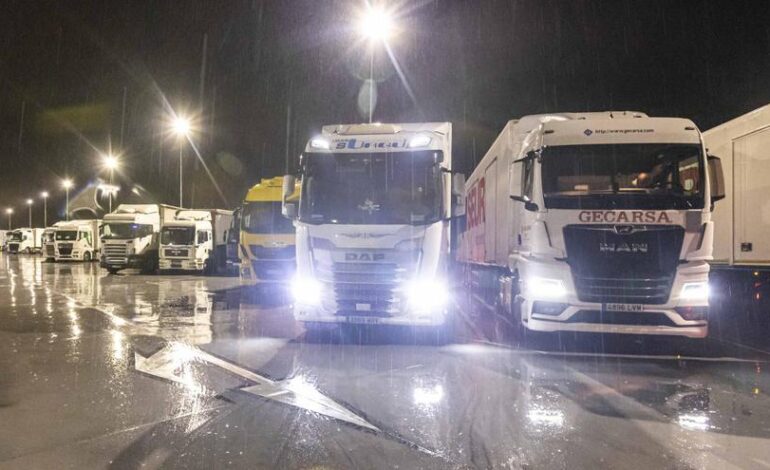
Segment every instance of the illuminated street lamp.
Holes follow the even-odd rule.
[[[33,225],[32,222],[32,207],[34,202],[33,199],[27,199],[26,202],[28,206],[29,214],[29,226],[31,229]]]
[[[66,179],[62,181],[62,186],[65,190],[66,194],[65,217],[66,220],[69,220],[69,192],[71,188],[72,188],[74,184],[72,180],[70,179]]]
[[[7,208],[6,211],[5,211],[8,217],[8,230],[11,230],[12,228],[12,216],[14,211],[13,208]]]
[[[47,226],[47,200],[50,194],[46,191],[42,191],[40,195],[44,202],[44,228],[48,227]]]
[[[370,77],[369,78],[369,124],[372,120],[374,103],[374,83],[373,76],[375,43],[378,42],[385,44],[395,31],[395,25],[391,14],[384,8],[368,6],[366,12],[359,18],[358,27],[359,34],[365,39],[369,41]]]
[[[191,124],[189,119],[183,116],[176,115],[171,124],[171,130],[179,139],[180,148],[179,149],[179,206],[183,208],[183,158],[184,140],[188,138],[191,131]]]
[[[109,171],[109,183],[112,188],[113,185],[113,178],[115,169],[119,167],[119,162],[117,157],[111,154],[109,154],[104,156],[104,165]],[[109,212],[112,212],[113,191],[111,189],[109,192]]]

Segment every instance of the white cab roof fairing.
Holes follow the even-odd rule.
[[[211,221],[212,216],[211,211],[205,210],[182,210],[177,212],[173,221],[166,223],[168,224],[172,224],[175,222],[179,222],[186,221],[190,222],[201,221]]]
[[[643,118],[631,120],[605,119],[594,119],[546,122],[542,124],[542,146],[572,145],[650,143],[693,144],[697,145],[701,143],[701,135],[696,125],[688,119],[674,118]]]

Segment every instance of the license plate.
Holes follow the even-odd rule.
[[[348,316],[346,320],[350,323],[363,324],[376,324],[380,323],[380,319],[375,317],[350,316]]]
[[[604,304],[604,311],[627,312],[640,312],[644,311],[644,305],[640,304],[633,304],[613,303]]]
[[[173,269],[174,268],[180,268],[182,267],[182,263],[178,261],[172,261],[171,265]]]
[[[359,311],[371,311],[371,304],[367,303],[356,303],[355,306],[356,310]]]

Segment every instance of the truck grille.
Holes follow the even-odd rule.
[[[398,313],[403,310],[405,302],[402,286],[408,275],[413,274],[417,267],[416,257],[415,262],[410,264],[366,262],[356,263],[346,262],[316,263],[315,272],[318,279],[330,288],[324,290],[323,305],[326,310],[334,311],[339,315],[346,315],[353,314],[358,315],[389,316]]]
[[[18,253],[19,251],[19,243],[9,243],[8,245],[8,249],[10,253]]]
[[[73,244],[59,244],[58,247],[58,251],[60,256],[71,256],[73,248]]]
[[[164,256],[167,257],[187,258],[189,255],[189,249],[169,248],[165,248],[164,251]]]
[[[107,263],[126,264],[127,262],[127,249],[125,245],[117,244],[109,244],[104,246],[104,253]]]
[[[586,302],[611,303],[663,304],[668,300],[684,238],[684,228],[675,226],[641,226],[571,225],[563,228],[568,260],[574,280],[579,300]]]

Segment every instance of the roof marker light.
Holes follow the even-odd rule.
[[[429,145],[431,141],[431,137],[426,135],[417,135],[410,140],[408,144],[408,148],[414,148],[425,147]]]
[[[329,150],[330,148],[330,142],[327,140],[323,138],[317,137],[318,138],[313,138],[310,142],[310,147],[316,149],[322,149]]]

